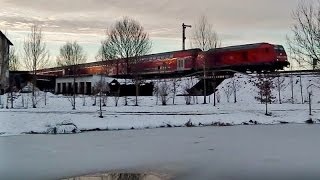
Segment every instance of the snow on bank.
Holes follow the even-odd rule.
[[[73,110],[67,97],[47,94],[48,99],[45,107],[44,100],[40,101],[36,109],[30,108],[31,104],[28,95],[24,95],[24,103],[28,104],[28,108],[22,108],[22,95],[18,96],[14,105],[17,109],[0,109],[0,133],[2,136],[11,135],[15,135],[23,133],[70,133],[96,129],[107,130],[139,129],[146,128],[185,126],[189,120],[194,126],[211,125],[222,125],[227,123],[231,125],[250,124],[275,124],[283,122],[296,123],[303,123],[310,118],[318,122],[317,118],[320,112],[319,95],[320,90],[314,87],[312,89],[313,93],[312,100],[313,115],[309,117],[308,104],[290,104],[291,94],[290,77],[285,78],[285,87],[282,93],[282,101],[285,104],[273,104],[269,105],[269,112],[272,112],[271,116],[264,116],[265,105],[261,104],[254,99],[258,91],[252,82],[257,79],[249,76],[239,75],[235,78],[240,88],[237,93],[237,103],[233,103],[233,96],[229,99],[230,103],[228,103],[224,88],[231,84],[233,79],[227,79],[217,88],[220,99],[220,101],[215,108],[212,103],[213,96],[210,97],[211,103],[206,105],[202,104],[203,97],[192,98],[192,105],[185,105],[184,97],[177,97],[175,101],[177,105],[172,105],[172,100],[170,98],[167,106],[156,105],[156,97],[139,97],[139,106],[132,106],[134,103],[134,97],[129,98],[129,106],[123,106],[124,102],[122,97],[119,102],[119,107],[115,107],[113,98],[109,97],[107,100],[107,107],[103,107],[103,114],[104,118],[99,118],[98,110],[99,106],[92,106],[94,100],[90,97],[86,97],[85,101],[81,96],[77,98],[77,110]],[[308,76],[302,76],[302,82],[303,98],[307,101],[307,86],[313,83],[316,84],[318,77]],[[301,103],[301,93],[300,80],[298,77],[294,77],[294,100]],[[274,95],[277,97],[277,91],[273,90]],[[4,102],[5,97],[2,97],[2,102]],[[196,105],[196,98],[198,102]]]

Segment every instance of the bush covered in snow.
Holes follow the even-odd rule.
[[[79,128],[75,125],[75,124],[70,121],[69,121],[66,120],[61,123],[57,123],[56,125],[50,126],[50,124],[46,132],[46,133],[51,134],[66,134],[77,133],[81,131],[77,129]]]

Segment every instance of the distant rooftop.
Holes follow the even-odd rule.
[[[5,36],[6,35],[1,32],[3,31],[0,31],[0,36],[4,37],[9,43],[11,45],[13,45],[13,43]]]

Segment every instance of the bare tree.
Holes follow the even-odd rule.
[[[49,53],[46,47],[46,43],[43,41],[43,37],[41,27],[37,25],[33,25],[31,28],[31,31],[27,38],[24,41],[23,47],[24,51],[24,63],[27,69],[31,70],[33,76],[32,81],[32,108],[36,108],[37,97],[35,92],[36,88],[37,76],[37,70],[38,70],[45,67],[48,63],[49,59]]]
[[[57,65],[60,66],[70,66],[72,69],[73,83],[72,87],[73,85],[72,91],[73,89],[72,107],[74,111],[76,108],[76,78],[78,75],[78,65],[82,63],[86,62],[86,56],[82,47],[75,41],[73,42],[66,42],[66,44],[61,47],[60,48],[60,53],[58,57],[57,58]]]
[[[114,102],[116,107],[118,106],[118,104],[120,97],[120,88],[117,89],[117,90],[113,95]]]
[[[10,48],[9,53],[9,70],[12,71],[17,71],[19,67],[19,59],[14,48]],[[10,97],[11,108],[13,108],[14,95],[13,95],[15,90],[16,90],[15,84],[13,80],[9,80],[9,90],[10,96],[8,93],[8,98]]]
[[[9,70],[11,71],[15,71],[19,70],[20,65],[19,60],[19,56],[18,56],[14,47],[12,47],[11,49],[10,47],[9,56]]]
[[[159,85],[158,91],[161,101],[161,102],[163,106],[167,105],[167,103],[169,99],[170,85],[165,81]]]
[[[161,82],[157,81],[159,82],[156,82],[154,87],[153,92],[156,96],[156,105],[158,105],[159,95],[159,83]]]
[[[291,103],[294,104],[294,79],[293,75],[290,75],[290,79],[291,93]]]
[[[104,91],[106,91],[106,89],[105,89],[108,85],[104,78],[103,77],[104,74],[108,74],[108,72],[107,72],[109,69],[107,65],[111,65],[113,61],[109,61],[115,58],[114,55],[112,47],[110,45],[110,41],[107,39],[101,42],[101,46],[96,57],[97,61],[101,61],[100,83],[100,86],[97,88],[100,88],[99,93],[100,102],[99,105],[99,117],[102,118],[103,118],[102,111],[102,106],[105,106],[106,106],[105,101],[107,98],[107,92],[103,95],[102,95]],[[108,60],[108,64],[107,62]],[[102,104],[103,101],[103,105]]]
[[[190,105],[191,103],[191,99],[190,90],[193,86],[192,81],[192,79],[187,79],[184,86],[183,85],[184,96],[186,104],[186,105]]]
[[[134,79],[136,87],[136,105],[138,105],[138,101],[137,96],[138,96],[139,76],[138,78],[139,73],[139,69],[135,68],[141,59],[139,56],[145,55],[150,51],[151,47],[151,43],[148,33],[144,32],[144,28],[140,24],[139,22],[125,16],[122,20],[116,22],[107,32],[107,39],[109,46],[111,52],[113,57],[120,58],[125,60],[125,65],[126,69],[125,71],[125,75],[131,75]],[[127,105],[127,98],[125,95],[125,105]],[[117,74],[119,68],[117,64]],[[125,85],[127,81],[125,77]]]
[[[291,29],[292,29],[292,35],[287,37],[287,43],[290,51],[291,59],[295,60],[301,67],[313,67],[313,69],[318,68],[317,63],[320,57],[320,2],[315,3],[314,1],[301,1],[298,6],[293,12],[292,18],[295,22]]]
[[[193,37],[191,42],[192,47],[196,47],[202,49],[200,50],[206,51],[210,49],[214,49],[220,46],[221,44],[218,35],[213,28],[212,24],[209,23],[207,17],[203,15],[199,19],[197,23],[195,24],[193,32]],[[203,72],[204,92],[203,90],[204,96],[204,102],[202,103],[206,104],[207,103],[206,99],[207,93],[206,80],[207,72],[206,74],[207,66],[207,61],[204,57],[202,60]]]
[[[304,104],[303,94],[303,90],[302,79],[302,75],[297,76],[299,77],[300,87],[301,103]]]
[[[217,103],[221,103],[220,102],[221,97],[219,91],[217,91],[216,94]]]
[[[178,81],[175,77],[173,80],[172,78],[172,89],[171,89],[173,94],[172,95],[172,103],[175,104],[175,99],[177,92],[177,90],[181,83],[179,79]]]
[[[236,77],[232,78],[232,87],[234,98],[234,103],[237,103],[237,92],[241,87],[240,82],[239,81],[234,78]]]
[[[279,104],[282,104],[281,95],[282,90],[286,88],[287,84],[283,83],[285,82],[285,78],[283,77],[278,76],[276,79],[275,88],[277,89],[278,93]]]
[[[226,96],[228,104],[230,102],[230,98],[233,92],[232,85],[228,83],[225,87],[222,87],[223,90]]]
[[[265,115],[269,115],[268,110],[268,103],[272,104],[271,103],[275,98],[272,93],[272,89],[274,88],[274,83],[273,85],[272,77],[270,77],[266,75],[267,76],[259,76],[258,80],[259,81],[255,83],[255,86],[259,89],[258,96],[255,98],[258,100],[265,103]]]
[[[102,78],[102,74],[100,77],[101,77],[100,81],[97,82],[94,86],[94,90],[95,94],[93,95],[97,96],[98,94],[99,98],[99,108],[100,106],[99,113],[99,117],[102,118],[103,118],[102,111],[102,106],[106,106],[105,103],[107,99],[108,94],[110,90],[108,83],[105,79],[106,78]]]

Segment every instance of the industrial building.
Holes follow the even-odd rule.
[[[0,31],[0,95],[4,93],[5,91],[9,86],[9,58],[10,46],[13,45],[11,41]]]

